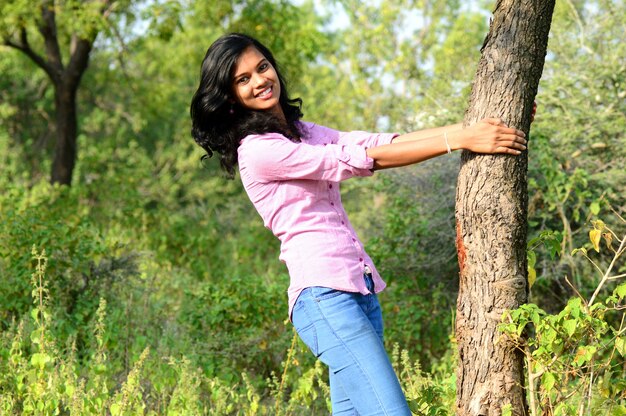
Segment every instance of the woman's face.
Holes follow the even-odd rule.
[[[282,116],[282,110],[279,104],[279,99],[281,91],[278,76],[274,68],[261,52],[252,46],[250,46],[241,54],[236,62],[233,81],[233,90],[236,98],[239,104],[246,108],[254,110],[261,110],[278,111]]]

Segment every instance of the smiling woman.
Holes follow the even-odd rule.
[[[375,170],[413,164],[461,148],[483,153],[502,153],[516,155],[526,148],[523,132],[506,127],[499,119],[488,119],[462,130],[459,124],[400,135],[393,133],[341,132],[301,120],[300,100],[291,100],[271,52],[256,40],[242,34],[230,34],[218,39],[208,50],[202,66],[200,85],[191,103],[192,136],[211,155],[214,150],[220,153],[222,167],[232,176],[237,164],[245,190],[266,225],[281,241],[280,259],[288,266],[290,278],[288,293],[289,315],[300,337],[315,355],[328,366],[333,414],[410,415],[406,400],[383,345],[383,321],[377,295],[386,285],[350,223],[341,202],[339,182],[357,176],[371,176]]]
[[[281,90],[277,72],[272,65],[259,50],[254,47],[248,47],[242,54],[237,61],[234,79],[234,93],[237,101],[243,106],[253,110],[270,110],[280,118],[284,120],[284,115],[279,105],[279,98]]]
[[[215,152],[219,153],[221,166],[229,177],[233,179],[237,163],[237,150],[241,139],[255,133],[277,132],[292,141],[300,141],[298,121],[302,116],[300,99],[290,99],[283,78],[272,54],[266,47],[255,39],[242,34],[231,34],[216,40],[208,50],[202,64],[200,85],[192,100],[190,111],[192,120],[192,135],[197,144],[204,149],[209,157]],[[253,87],[259,79],[272,78],[264,84],[272,83],[271,101],[278,99],[279,106],[271,105],[267,108],[247,107],[237,94],[239,89],[235,79],[235,75],[243,75],[242,87],[249,85]],[[251,57],[250,53],[261,55],[268,64],[275,76],[269,77],[260,67],[261,62],[252,60],[246,68],[237,69],[245,54]],[[280,108],[281,114],[266,110],[273,107]]]

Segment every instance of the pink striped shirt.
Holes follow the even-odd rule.
[[[340,132],[311,123],[301,122],[303,136],[301,143],[295,143],[277,132],[246,136],[241,142],[238,151],[238,162],[240,174],[246,192],[268,228],[281,240],[280,260],[286,263],[290,274],[289,299],[289,316],[301,290],[311,286],[321,286],[351,292],[369,293],[362,278],[366,264],[371,269],[377,293],[385,288],[385,284],[356,234],[348,219],[340,198],[339,182],[354,176],[371,176],[374,161],[365,154],[367,148],[390,143],[397,134],[380,134],[357,131],[351,132]]]

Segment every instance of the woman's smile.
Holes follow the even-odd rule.
[[[258,95],[259,98],[268,99],[272,97],[272,86],[268,87],[262,91]]]

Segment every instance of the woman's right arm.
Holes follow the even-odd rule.
[[[440,128],[442,133],[435,132],[429,137],[424,137],[423,131],[410,133],[396,137],[392,143],[367,149],[367,156],[374,159],[374,170],[384,169],[409,165],[418,163],[454,150],[465,149],[476,153],[491,154],[504,154],[519,155],[526,147],[525,135],[522,131],[507,127],[500,119],[487,118],[464,129]],[[454,127],[459,125],[449,126]]]

